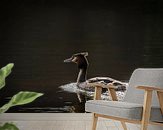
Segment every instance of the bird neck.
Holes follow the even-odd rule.
[[[87,73],[87,69],[85,68],[83,68],[79,70],[78,78],[77,79],[77,83],[85,82],[86,80]]]

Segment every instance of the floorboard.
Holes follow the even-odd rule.
[[[20,130],[91,130],[91,124],[92,114],[90,113],[5,113],[0,116],[0,122],[1,124],[5,122],[12,122],[16,124]],[[121,125],[119,122],[107,119],[101,118],[100,117],[98,122],[97,129],[98,130],[123,130]]]

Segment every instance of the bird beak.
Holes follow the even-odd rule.
[[[70,62],[72,62],[72,58],[69,58],[64,60],[65,63]]]

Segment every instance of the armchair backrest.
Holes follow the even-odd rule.
[[[137,86],[147,86],[163,88],[163,68],[138,68],[140,69],[136,69],[131,76],[130,80],[129,81],[129,85],[126,95],[124,99],[124,101],[135,103],[143,104],[144,98],[144,91],[139,89],[136,89]],[[152,106],[159,106],[158,98],[156,94],[156,92],[154,92],[152,100]]]

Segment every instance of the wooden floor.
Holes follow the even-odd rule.
[[[0,123],[9,122],[13,122],[18,126],[20,130],[91,130],[91,124],[92,114],[88,113],[5,113],[0,116]],[[98,127],[97,125],[97,130],[123,130],[121,125],[119,122],[111,120],[100,118],[99,117]],[[134,130],[131,128],[129,128],[129,130]]]

